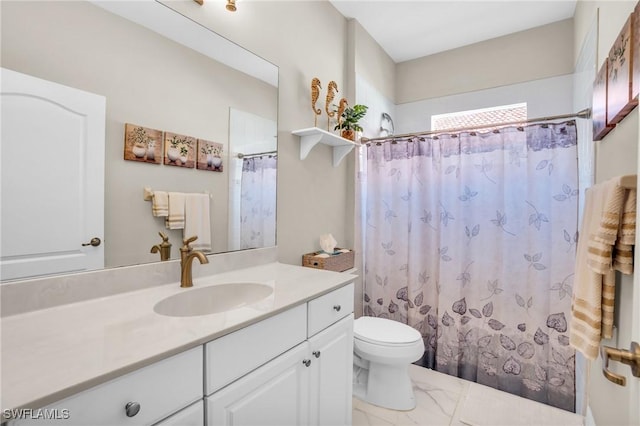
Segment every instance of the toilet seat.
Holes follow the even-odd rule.
[[[395,321],[387,319],[374,317],[360,317],[354,321],[354,338],[372,344],[386,346],[410,346],[423,339],[420,332],[405,324]]]

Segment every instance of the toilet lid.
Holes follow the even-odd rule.
[[[415,329],[405,324],[395,321],[387,319],[374,317],[360,317],[354,321],[354,334],[355,338],[376,344],[406,344],[415,342],[421,339],[421,334]]]

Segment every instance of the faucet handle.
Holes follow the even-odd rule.
[[[190,248],[189,244],[195,241],[198,237],[195,235],[183,240],[183,244],[182,250],[189,251],[191,250],[191,246]]]
[[[169,238],[167,235],[162,232],[158,232],[159,236],[162,238],[163,242],[164,244],[164,242],[168,242]]]

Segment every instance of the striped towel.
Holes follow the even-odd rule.
[[[154,191],[152,198],[152,213],[154,217],[164,217],[168,216],[169,212],[169,204],[168,193],[164,191]]]
[[[169,192],[168,197],[168,204],[169,208],[168,215],[165,222],[166,228],[171,229],[183,229],[185,221],[185,194],[177,192]]]
[[[582,352],[589,359],[597,358],[600,339],[612,337],[615,293],[615,270],[628,274],[633,272],[633,246],[635,242],[636,190],[623,187],[618,179],[613,179],[587,190],[585,205],[585,209],[578,247],[574,285],[570,339],[571,345]]]

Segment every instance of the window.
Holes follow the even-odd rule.
[[[490,124],[495,124],[511,122],[524,121],[527,119],[527,103],[515,104],[479,109],[444,114],[434,115],[431,118],[431,130],[434,131],[480,127],[487,130],[491,130]]]

